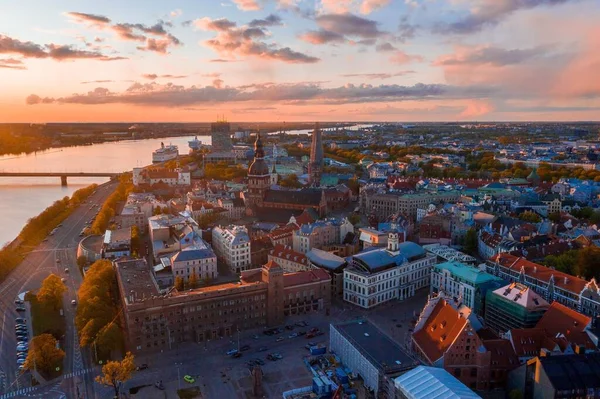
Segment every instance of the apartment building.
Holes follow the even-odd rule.
[[[248,269],[251,264],[251,256],[250,239],[247,228],[243,226],[228,225],[230,226],[218,226],[212,229],[212,242],[213,248],[219,260],[225,263],[231,271],[238,274],[242,271]]]
[[[380,191],[365,190],[361,192],[361,210],[366,214],[373,214],[380,220],[386,219],[399,212],[415,221],[417,214],[417,209],[421,208],[425,208],[430,204],[435,204],[443,202],[448,203],[456,202],[461,196],[460,192],[455,190],[447,191],[424,191],[413,193],[406,193],[391,191]]]
[[[341,244],[346,236],[350,232],[354,232],[354,228],[347,218],[342,219],[329,219],[307,224],[303,224],[299,229],[294,231],[293,236],[293,248],[295,252],[306,253],[313,248],[322,248],[328,245]]]
[[[280,265],[286,273],[310,270],[311,268],[310,264],[307,258],[304,254],[294,251],[291,247],[278,244],[274,248],[269,251],[268,260],[273,261]]]

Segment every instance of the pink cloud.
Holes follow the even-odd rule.
[[[468,119],[481,116],[488,114],[494,110],[494,106],[489,101],[485,100],[468,100],[465,109],[460,113],[459,117],[463,118]]]
[[[386,6],[390,3],[391,0],[364,0],[360,8],[360,12],[363,14],[368,14]]]
[[[255,0],[231,0],[237,5],[238,9],[245,11],[253,11],[260,10],[261,8],[260,4]]]
[[[414,61],[421,62],[423,61],[423,57],[416,55],[411,55],[399,50],[397,51],[396,51],[389,57],[389,61],[395,64],[406,64]]]

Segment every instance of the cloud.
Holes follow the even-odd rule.
[[[542,6],[549,6],[578,1],[579,0],[473,0],[474,4],[470,11],[469,15],[453,23],[444,23],[436,24],[437,28],[434,30],[439,33],[448,33],[467,34],[477,32],[488,26],[494,26],[511,14],[521,9],[530,9]]]
[[[416,55],[411,55],[404,52],[400,50],[396,50],[390,57],[389,60],[391,63],[398,64],[404,64],[409,63],[415,61],[419,62],[423,61],[423,57]]]
[[[170,15],[171,17],[176,18],[182,15],[183,13],[181,9],[176,9],[172,11],[171,10]]]
[[[526,49],[507,49],[490,46],[481,46],[479,47],[465,47],[459,48],[455,54],[440,56],[433,64],[437,66],[464,65],[478,65],[487,64],[496,66],[500,66],[518,64],[537,58],[546,56],[549,52],[547,47],[538,47]]]
[[[284,84],[267,84],[245,89],[238,87],[221,86],[187,87],[171,84],[160,85],[153,82],[144,84],[135,83],[123,92],[117,93],[100,87],[86,93],[57,98],[42,98],[34,93],[26,99],[26,103],[31,105],[48,103],[97,105],[102,104],[128,104],[142,106],[182,107],[210,103],[239,103],[251,101],[259,101],[269,103],[296,105],[321,104],[344,104],[378,102],[388,102],[412,100],[470,98],[488,97],[492,91],[486,87],[460,87],[437,84],[425,84],[419,83],[412,86],[390,85],[375,86],[366,84],[356,85],[348,84],[344,86],[332,88],[324,88],[320,84],[308,83]]]
[[[406,76],[404,75],[415,73],[415,71],[407,70],[408,71],[403,71],[395,73],[364,73],[344,74],[340,76],[345,77],[359,77],[368,79],[372,80],[379,79],[387,79],[398,76]]]
[[[255,19],[251,21],[248,25],[251,27],[266,27],[279,26],[283,25],[282,19],[277,15],[273,14],[269,14],[266,18],[262,19]]]
[[[259,3],[255,0],[232,0],[234,4],[236,4],[237,8],[244,11],[256,11],[261,9],[262,8]]]
[[[116,82],[113,80],[94,80],[90,81],[84,81],[80,83],[82,84],[101,83],[111,83]]]
[[[239,26],[235,23],[226,19],[221,19],[213,20],[206,17],[196,21],[194,25],[201,29],[215,32],[217,36],[203,42],[206,46],[211,48],[219,54],[231,58],[238,56],[248,56],[255,57],[265,60],[276,60],[288,63],[314,63],[319,61],[319,59],[294,50],[288,47],[279,47],[275,44],[263,42],[262,40],[270,38],[271,34],[265,27],[259,27]]]
[[[76,12],[68,12],[67,15],[75,19],[76,21],[81,22],[97,23],[102,24],[107,24],[111,22],[111,21],[108,17],[100,15]]]
[[[94,59],[102,61],[110,61],[128,59],[124,57],[115,56],[113,57],[105,55],[98,51],[89,51],[77,49],[71,45],[60,45],[51,43],[42,46],[29,41],[25,42],[4,35],[0,35],[0,54],[17,54],[27,58],[48,58],[60,61],[76,59]]]
[[[105,41],[105,39],[97,36],[94,37],[94,42],[99,43],[101,43]]]
[[[350,14],[325,14],[317,17],[316,20],[317,24],[324,30],[336,33],[342,35],[353,36],[370,39],[380,37],[383,33],[378,28],[378,24],[376,21]]]
[[[298,37],[302,40],[312,44],[319,45],[329,43],[340,43],[346,41],[345,37],[343,35],[333,32],[321,29],[316,31],[309,31],[302,34]]]
[[[381,52],[385,52],[396,51],[397,49],[397,48],[388,42],[383,42],[385,43],[381,43],[376,46],[376,51]]]
[[[480,116],[485,115],[493,111],[494,107],[492,103],[486,100],[469,100],[464,110],[460,113],[459,117],[466,118],[471,118]]]
[[[409,23],[407,17],[403,16],[400,21],[398,28],[398,34],[396,38],[399,41],[403,43],[415,37],[418,26]]]
[[[364,0],[360,7],[360,12],[363,14],[368,14],[386,6],[390,3],[391,0]]]
[[[215,72],[213,73],[206,73],[201,75],[202,77],[206,77],[217,78],[221,76],[221,73]]]
[[[236,62],[239,60],[231,59],[222,59],[218,58],[220,59],[213,59],[209,60],[209,62],[214,63],[223,63]]]
[[[212,82],[212,86],[218,89],[221,89],[223,86],[224,81],[221,79],[214,79]]]
[[[9,69],[23,70],[27,69],[23,64],[21,60],[10,58],[6,59],[0,59],[0,68]]]
[[[164,74],[160,75],[153,73],[149,74],[141,74],[142,78],[152,80],[154,80],[158,78],[179,79],[186,78],[189,76],[187,75],[180,75]]]

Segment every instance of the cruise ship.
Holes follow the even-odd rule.
[[[195,136],[194,140],[188,141],[188,143],[190,150],[194,151],[198,150],[202,148],[202,141],[198,140],[198,138],[199,137]]]
[[[152,153],[152,163],[159,163],[168,161],[177,158],[179,154],[178,147],[174,145],[170,145],[166,146],[161,141],[161,147]]]

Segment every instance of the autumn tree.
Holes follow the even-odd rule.
[[[478,238],[476,230],[474,228],[470,228],[466,233],[465,235],[464,248],[465,252],[470,255],[474,255],[477,251],[478,247]]]
[[[95,381],[99,383],[114,388],[115,397],[118,398],[122,384],[132,378],[135,367],[134,356],[128,351],[125,358],[120,361],[108,361],[102,368],[102,374],[96,377]]]
[[[76,262],[80,269],[83,269],[88,263],[88,259],[84,256],[82,255],[77,258]]]
[[[594,277],[597,281],[600,280],[600,247],[586,247],[588,248],[583,248],[578,251],[577,258],[574,267],[574,271],[576,275],[581,276],[588,280]]]
[[[533,223],[537,223],[541,221],[541,217],[536,213],[532,211],[525,211],[519,215],[519,219],[524,221]]]
[[[189,278],[188,283],[188,288],[193,289],[197,288],[199,283],[199,280],[197,275],[195,271],[192,271],[192,273]]]
[[[55,372],[56,368],[61,366],[65,353],[62,349],[57,348],[57,340],[50,334],[43,334],[33,337],[29,345],[29,351],[23,367],[28,370],[32,370],[36,369],[46,375],[50,375],[51,373]]]
[[[116,322],[111,322],[106,325],[98,332],[97,337],[95,342],[98,347],[102,348],[102,350],[107,352],[115,350],[121,347],[123,338],[121,329]]]
[[[184,289],[184,281],[182,277],[178,276],[175,279],[174,285],[177,290],[179,291],[183,291]]]
[[[140,236],[140,231],[138,226],[134,225],[131,230],[131,245],[132,253],[136,255],[134,256],[138,256],[141,252],[142,240]]]
[[[65,285],[58,276],[54,274],[50,274],[48,277],[43,280],[41,287],[36,296],[38,301],[43,305],[49,307],[54,310],[59,310],[62,306],[62,302],[64,291],[65,293],[67,289]]]

